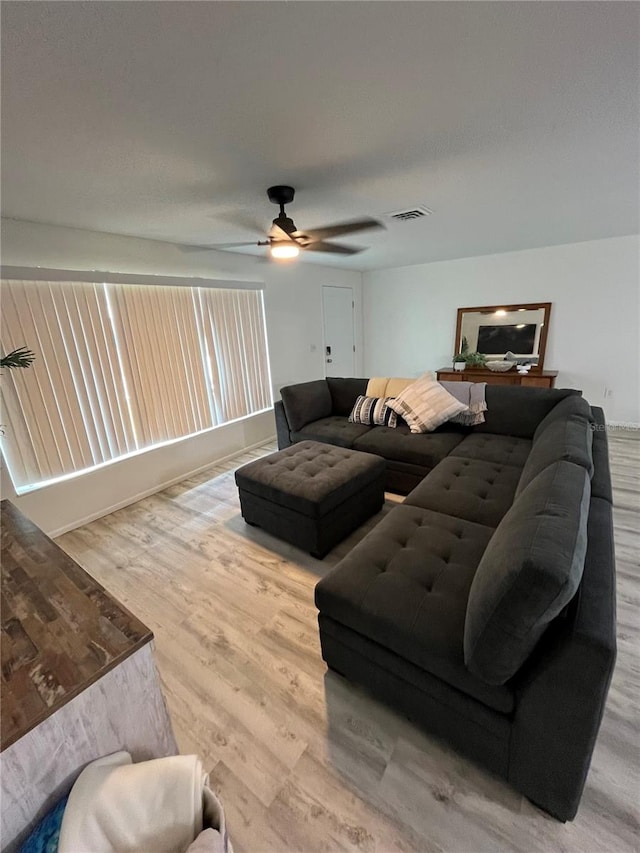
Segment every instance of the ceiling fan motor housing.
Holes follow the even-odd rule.
[[[292,219],[284,215],[281,215],[274,219],[272,224],[278,227],[287,234],[291,234],[296,231],[296,227]]]
[[[267,191],[268,197],[271,202],[278,205],[286,205],[293,202],[295,191],[293,187],[282,185],[277,185],[270,187]]]

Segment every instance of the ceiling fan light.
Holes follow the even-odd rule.
[[[299,254],[299,248],[292,242],[283,242],[281,243],[276,243],[271,245],[270,252],[272,258],[281,259],[291,259],[297,257]]]

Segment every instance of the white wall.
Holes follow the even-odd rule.
[[[318,378],[324,375],[322,312],[322,284],[353,287],[356,306],[356,374],[362,371],[361,274],[307,263],[280,264],[260,262],[250,257],[220,252],[192,252],[174,244],[2,219],[2,263],[6,265],[56,268],[265,281],[265,307],[274,397],[282,385]],[[20,497],[16,496],[6,472],[2,471],[2,496],[8,498],[48,533],[57,533],[133,500],[212,462],[267,439],[276,434],[273,413],[243,420],[109,466],[78,478],[54,485]]]
[[[640,423],[640,242],[637,235],[566,245],[376,271],[364,274],[363,306],[364,314],[364,375],[418,375],[423,371],[451,365],[454,346],[456,316],[458,307],[550,301],[552,305],[545,368],[559,371],[557,387],[578,387],[592,404],[604,407],[609,422]]]

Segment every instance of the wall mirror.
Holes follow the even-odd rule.
[[[455,353],[460,353],[465,338],[470,353],[476,351],[485,355],[488,360],[501,360],[510,352],[521,363],[526,362],[533,364],[535,369],[543,369],[551,308],[551,303],[534,303],[530,304],[502,305],[462,308],[458,309],[455,344]]]

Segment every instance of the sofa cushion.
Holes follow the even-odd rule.
[[[327,377],[326,381],[328,386],[332,401],[332,414],[344,416],[348,416],[353,408],[356,398],[361,395],[365,395],[368,382],[368,379]]]
[[[561,460],[544,469],[518,497],[496,530],[481,560],[472,583],[468,601],[464,637],[464,658],[469,670],[491,685],[503,684],[517,672],[529,656],[548,625],[570,601],[578,587],[583,571],[587,542],[587,525],[590,495],[590,479],[585,468]]]
[[[522,469],[530,452],[532,444],[531,440],[504,435],[495,435],[479,434],[475,431],[471,434],[466,436],[451,452],[453,456],[489,462],[515,466]]]
[[[520,469],[514,466],[450,456],[441,461],[431,473],[409,494],[404,503],[442,512],[447,514],[492,527],[496,527],[512,504],[520,476]]]
[[[369,432],[370,427],[360,424],[350,423],[346,417],[340,416],[330,416],[313,422],[292,433],[292,437],[295,442],[309,440],[323,442],[349,448],[353,445],[356,439]]]
[[[441,432],[422,434],[412,434],[407,426],[401,425],[395,428],[383,427],[372,427],[367,433],[356,439],[353,445],[355,449],[377,454],[387,459],[418,465],[430,469],[449,454],[462,440],[465,434],[461,431]]]
[[[539,473],[554,462],[564,460],[581,466],[588,472],[590,479],[593,474],[593,458],[592,454],[593,432],[590,421],[582,415],[572,414],[562,418],[555,419],[534,437],[531,451],[523,468],[516,494],[520,494]]]
[[[540,423],[556,404],[566,397],[573,395],[580,395],[580,392],[572,389],[552,389],[521,386],[505,386],[488,384],[486,390],[486,403],[485,422],[473,428],[475,432],[517,436],[521,438],[532,439],[535,431]]]
[[[417,378],[391,377],[373,377],[368,380],[367,387],[365,393],[368,396],[383,397],[390,396],[395,397],[407,387],[415,382]]]
[[[577,395],[566,397],[556,404],[543,419],[535,430],[533,437],[534,443],[548,427],[559,420],[563,420],[569,417],[575,417],[578,419],[582,419],[587,423],[593,423],[593,417],[591,408],[588,402],[582,397]]]
[[[458,400],[441,386],[437,381],[434,374],[427,372],[389,402],[390,407],[408,423],[412,433],[418,434],[432,431],[455,415],[468,410],[468,406]]]
[[[466,603],[474,573],[492,533],[490,528],[417,507],[401,505],[393,510],[331,571],[316,585],[315,600],[321,613],[381,645],[491,707],[506,713],[513,709],[513,695],[508,687],[491,687],[473,675],[464,665],[463,640]]]
[[[376,479],[384,472],[385,462],[381,459],[369,454],[354,452],[341,447],[309,441],[305,441],[246,465],[236,471],[235,478],[239,488],[273,503],[296,511],[312,518],[322,517]]]
[[[327,381],[323,379],[283,387],[280,393],[291,432],[297,431],[307,424],[332,415],[332,400]]]
[[[388,426],[395,428],[398,422],[398,414],[387,405],[392,398],[388,397],[382,398],[368,397],[360,395],[357,399],[353,408],[349,416],[349,421],[362,424],[369,426]]]

